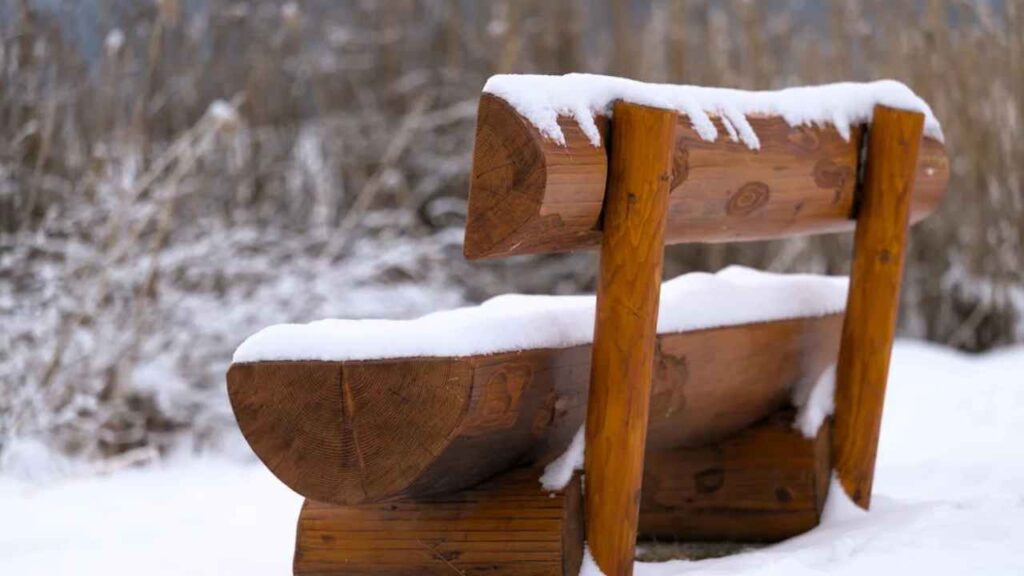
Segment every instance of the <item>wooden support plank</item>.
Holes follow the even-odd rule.
[[[550,494],[542,490],[538,482],[541,471],[533,468],[513,470],[477,487],[445,496],[400,502],[343,507],[307,500],[300,513],[293,566],[296,575],[408,575],[431,574],[564,576],[577,574],[582,560],[583,540],[582,496],[579,477],[574,478],[563,492]]]
[[[472,489],[442,496],[347,507],[309,501],[304,504],[298,524],[294,565],[296,574],[560,574],[575,575],[580,562],[584,525],[579,477],[575,477],[564,492],[550,496],[538,489],[539,468],[518,468]],[[773,542],[802,533],[817,525],[830,483],[830,427],[826,421],[815,439],[804,438],[793,426],[794,409],[786,408],[739,433],[701,447],[647,450],[639,517],[639,538],[689,542],[703,541]]]
[[[851,280],[837,372],[834,447],[837,474],[848,495],[863,509],[869,507],[888,370],[895,329],[905,253],[909,213],[924,119],[923,114],[876,106],[869,138],[862,198],[855,236]]]
[[[760,149],[753,150],[724,136],[711,143],[700,138],[687,117],[679,115],[673,159],[674,170],[665,238],[666,243],[746,241],[852,230],[856,173],[862,130],[856,126],[847,141],[834,128],[790,126],[780,117],[749,117],[761,143]],[[593,248],[601,244],[601,210],[604,200],[608,162],[608,148],[593,146],[571,117],[557,119],[566,139],[565,147],[546,138],[502,99],[484,93],[479,106],[464,249],[470,259]],[[945,192],[950,172],[944,144],[928,137],[922,142],[911,207],[911,220],[916,222],[934,211]],[[598,117],[597,125],[607,137],[609,121]],[[727,134],[719,118],[712,118],[720,134]]]
[[[251,447],[272,472],[294,490],[311,499],[347,505],[462,490],[525,460],[546,463],[564,451],[584,419],[590,374],[591,346],[560,349],[543,349],[459,358],[420,358],[343,362],[267,362],[233,365],[228,374],[228,391],[238,424]],[[842,315],[795,319],[660,335],[656,342],[648,446],[659,448],[702,445],[743,429],[787,404],[790,387],[812,380],[837,358]]]
[[[829,486],[831,467],[830,453],[831,425],[825,422],[814,439],[806,438],[792,426],[795,410],[787,408],[729,438],[699,447],[653,450],[647,453],[640,509],[639,532],[641,539],[690,542],[703,541],[775,542],[805,532],[818,524]]]
[[[604,229],[598,279],[594,344],[586,426],[585,476],[586,480],[587,540],[597,566],[608,576],[632,575],[651,390],[669,187],[672,176],[672,150],[675,139],[676,113],[666,110],[619,102],[614,105],[615,126],[612,135],[609,184],[603,215]]]

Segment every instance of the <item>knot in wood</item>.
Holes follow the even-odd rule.
[[[694,477],[696,492],[700,494],[708,494],[718,491],[724,484],[724,470],[721,468],[711,468],[696,473]]]
[[[727,214],[731,216],[747,216],[766,204],[769,200],[770,196],[770,189],[765,183],[758,181],[754,181],[746,183],[742,186],[729,198],[726,209]]]
[[[800,127],[792,131],[787,136],[787,140],[795,146],[803,150],[812,151],[819,149],[821,145],[820,131],[806,127]]]
[[[843,188],[851,176],[853,172],[851,167],[839,165],[830,159],[826,158],[822,158],[815,164],[813,173],[816,186],[823,189],[836,189]]]
[[[689,153],[685,145],[685,140],[681,139],[676,146],[672,161],[672,179],[670,185],[670,193],[684,183],[688,176],[688,161]]]

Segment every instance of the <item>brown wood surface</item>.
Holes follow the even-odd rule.
[[[862,200],[855,235],[851,280],[837,373],[834,445],[836,471],[845,490],[856,503],[866,509],[870,504],[875,461],[904,263],[910,203],[924,118],[922,114],[877,106],[875,110],[868,146],[868,154]]]
[[[541,470],[528,468],[515,470],[476,487],[443,497],[345,507],[306,500],[299,517],[293,566],[296,575],[451,575],[574,576],[578,573],[583,553],[583,519],[580,483],[578,474],[562,493],[550,494],[542,490],[538,481]]]
[[[758,240],[804,234],[848,231],[854,228],[855,185],[862,130],[855,127],[848,142],[833,128],[791,127],[780,117],[749,117],[750,122],[760,140],[760,150],[749,150],[744,144],[730,141],[720,120],[713,119],[721,135],[714,143],[702,140],[685,116],[679,116],[673,152],[673,175],[666,232],[666,243]],[[606,189],[608,148],[593,146],[571,117],[557,119],[567,141],[564,147],[546,138],[499,97],[483,94],[479,106],[464,249],[469,259],[502,257],[515,254],[540,253],[597,247],[602,237],[600,217]],[[922,141],[911,207],[912,222],[925,218],[938,204],[946,190],[949,168],[944,145],[927,137]],[[607,136],[609,122],[599,116],[597,125]]]
[[[585,472],[586,484],[587,543],[597,565],[608,576],[628,576],[632,574],[652,383],[657,322],[664,251],[664,237],[669,188],[672,177],[672,152],[677,116],[673,111],[618,102],[614,106],[615,125],[612,131],[608,189],[605,200],[596,303],[596,316],[586,426]]]
[[[805,438],[793,425],[794,409],[785,409],[727,439],[699,447],[650,450],[646,457],[639,521],[640,538],[661,541],[778,541],[804,532],[817,525],[829,486],[831,469],[830,454],[830,424],[823,423],[815,439]]]
[[[591,346],[543,349],[459,358],[418,358],[341,362],[267,362],[233,365],[228,372],[228,392],[240,429],[255,452],[270,470],[295,491],[314,500],[350,504],[449,492],[466,488],[523,461],[548,462],[563,452],[584,420],[590,374]],[[787,320],[660,335],[656,343],[648,445],[657,448],[702,445],[746,427],[787,403],[790,387],[813,380],[837,358],[842,315],[825,317]]]
[[[346,507],[306,500],[299,517],[293,572],[304,575],[364,574],[577,574],[581,560],[585,519],[578,475],[563,492],[551,495],[541,491],[538,482],[540,468],[516,468],[478,486],[445,496]],[[661,541],[703,541],[772,542],[799,534],[817,525],[829,485],[829,424],[823,425],[815,439],[806,439],[792,427],[794,411],[787,407],[735,435],[698,448],[652,449],[647,453],[639,518],[640,538]]]

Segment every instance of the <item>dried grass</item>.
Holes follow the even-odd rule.
[[[972,0],[800,2],[653,0],[642,3],[598,0],[461,2],[457,0],[397,0],[386,2],[104,2],[100,10],[76,12],[78,4],[9,0],[0,4],[0,299],[0,452],[8,439],[37,434],[70,453],[101,456],[172,445],[182,433],[202,444],[231,427],[220,378],[231,349],[245,333],[265,322],[307,319],[314,314],[365,314],[380,310],[344,296],[379,289],[406,294],[409,305],[392,305],[392,314],[413,313],[511,290],[567,292],[592,288],[592,255],[525,258],[481,266],[465,264],[458,255],[477,93],[492,72],[617,72],[648,80],[755,88],[888,77],[904,80],[930,102],[944,125],[953,166],[950,193],[939,213],[913,231],[902,317],[902,332],[976,351],[1024,339],[1024,10],[1019,3]],[[714,268],[733,262],[780,270],[844,273],[850,250],[849,238],[827,237],[745,245],[673,247],[665,273]],[[236,108],[210,107],[218,99],[234,100]]]

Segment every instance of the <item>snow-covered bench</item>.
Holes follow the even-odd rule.
[[[227,381],[239,426],[255,452],[282,481],[309,499],[300,516],[295,573],[459,573],[575,574],[582,562],[611,574],[629,574],[636,534],[677,539],[778,540],[816,525],[834,468],[850,497],[867,508],[908,223],[933,211],[944,192],[949,170],[939,127],[926,104],[899,83],[845,84],[762,93],[645,84],[609,77],[570,75],[560,77],[498,76],[489,80],[480,103],[465,242],[468,259],[600,247],[602,264],[595,297],[502,296],[472,308],[440,312],[411,321],[339,320],[269,327],[246,340],[236,352]],[[733,266],[715,274],[692,273],[659,285],[664,243],[751,240],[847,230],[857,227],[851,289],[844,278],[769,274]],[[582,466],[586,444],[586,506],[576,470]]]

